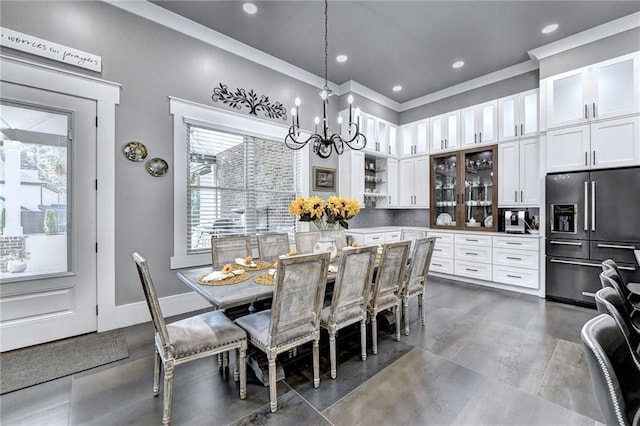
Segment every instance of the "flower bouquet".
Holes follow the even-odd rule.
[[[300,222],[313,222],[318,230],[334,230],[338,225],[348,230],[348,221],[357,215],[360,210],[360,205],[356,199],[347,199],[335,196],[329,197],[327,201],[319,197],[315,196],[306,199],[302,197],[298,197],[290,204],[289,209],[290,214],[297,217]]]

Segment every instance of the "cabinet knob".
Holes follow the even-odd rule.
[[[593,118],[596,118],[596,106],[595,101],[592,105],[592,110]]]

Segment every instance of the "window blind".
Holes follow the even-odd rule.
[[[199,125],[187,124],[187,131],[187,237],[188,254],[209,252],[211,237],[250,235],[255,246],[255,236],[260,233],[287,232],[292,239],[296,221],[288,214],[288,206],[300,191],[300,168],[299,155],[279,142],[207,128]]]

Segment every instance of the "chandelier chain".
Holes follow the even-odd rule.
[[[324,37],[325,45],[325,67],[324,71],[325,83],[325,87],[329,86],[328,85],[328,0],[325,0],[325,19],[324,23],[325,27],[325,33]]]

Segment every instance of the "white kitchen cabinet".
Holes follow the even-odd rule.
[[[493,239],[492,273],[494,281],[499,283],[528,288],[536,290],[539,286],[539,239],[508,236],[494,236]]]
[[[399,154],[399,150],[398,143],[399,145],[398,136],[398,126],[389,123],[388,127],[388,139],[387,137],[388,142],[387,147],[389,155],[396,156]]]
[[[456,149],[460,144],[459,126],[460,116],[460,111],[458,110],[430,118],[431,136],[431,153],[451,149]]]
[[[640,165],[640,116],[632,116],[617,119],[601,121],[595,123],[552,130],[547,133],[546,162],[547,172],[560,172]]]
[[[347,198],[355,198],[363,207],[365,204],[364,196],[365,190],[365,153],[361,151],[346,150],[344,154],[339,156],[339,183],[338,187],[340,196]]]
[[[428,231],[427,237],[435,237],[436,239],[430,269],[431,272],[435,272],[447,274],[454,274],[454,241],[453,234],[440,232]]]
[[[639,64],[640,52],[636,52],[550,77],[543,83],[547,90],[546,124],[549,129],[565,126],[582,124],[597,120],[612,118],[640,112],[640,71]]]
[[[370,153],[375,154],[398,155],[398,127],[390,122],[381,119],[369,114],[363,113],[361,118],[362,122],[362,126],[361,130],[367,139],[365,150]]]
[[[395,207],[399,206],[399,165],[398,160],[391,158],[387,158],[387,180],[386,184],[387,202],[387,207]]]
[[[402,140],[400,154],[403,157],[419,154],[424,154],[428,152],[429,146],[429,136],[430,120],[426,119],[418,122],[411,123],[401,126],[400,131],[402,136]]]
[[[498,112],[499,130],[498,139],[502,142],[524,137],[535,136],[539,130],[538,117],[539,101],[538,88],[528,91],[502,98],[498,100]]]
[[[492,101],[462,109],[460,114],[461,126],[461,141],[462,147],[469,147],[481,144],[487,144],[496,143],[498,139],[498,125],[497,100]]]
[[[539,152],[539,138],[533,138],[498,144],[499,171],[498,176],[499,181],[498,190],[498,207],[540,206],[540,175]]]
[[[421,156],[419,157],[407,158],[399,160],[399,186],[398,191],[400,207],[416,207],[425,208],[429,206],[429,156]]]
[[[364,156],[364,206],[367,208],[387,208],[389,205],[389,195],[393,196],[392,200],[397,198],[397,180],[396,180],[397,159],[385,156],[375,156],[367,152]],[[391,176],[392,172],[396,176]]]

